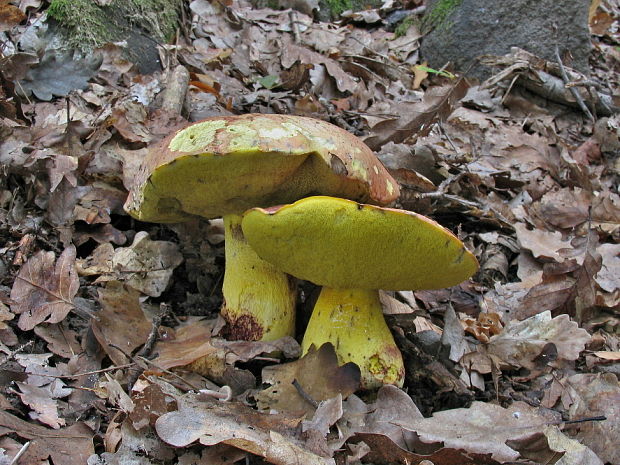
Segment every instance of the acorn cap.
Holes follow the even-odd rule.
[[[141,220],[156,222],[177,222],[193,215],[211,218],[233,213],[240,213],[251,207],[273,205],[291,202],[308,195],[323,194],[355,199],[372,204],[387,205],[399,197],[399,187],[370,149],[357,137],[338,127],[320,120],[298,116],[265,114],[214,117],[195,123],[175,132],[153,148],[144,159],[124,208],[132,215]]]
[[[268,208],[254,208],[243,214],[242,227],[245,238],[258,255],[284,272],[319,285],[336,288],[379,289],[391,290],[436,289],[456,285],[474,274],[479,267],[475,257],[456,236],[431,219],[412,212],[361,204],[348,200],[324,196],[316,196],[302,199],[290,205]]]

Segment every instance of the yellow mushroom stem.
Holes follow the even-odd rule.
[[[226,265],[223,286],[224,303],[221,312],[229,327],[229,338],[234,340],[269,341],[285,336],[293,336],[295,328],[295,312],[296,290],[294,278],[277,270],[274,266],[260,258],[248,244],[245,239],[241,227],[241,215],[230,214],[223,217],[225,229],[225,255]]]
[[[333,345],[340,363],[354,362],[359,366],[361,373],[361,389],[376,389],[384,384],[403,385],[405,372],[402,356],[384,319],[378,291],[361,289],[336,289],[323,287],[316,303],[302,342],[302,353],[306,354],[312,344],[317,348],[330,341]]]

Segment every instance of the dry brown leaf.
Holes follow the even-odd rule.
[[[522,321],[511,320],[500,334],[492,337],[487,348],[488,353],[496,357],[505,363],[515,367],[524,367],[532,370],[537,368],[537,359],[547,344],[552,344],[557,348],[557,359],[572,361],[577,359],[591,338],[587,331],[582,329],[565,314],[552,318],[550,311],[545,311]],[[554,364],[552,359],[550,365]]]
[[[8,31],[26,19],[26,15],[17,7],[13,5],[7,0],[0,0],[0,32]]]
[[[428,134],[433,124],[446,118],[452,111],[457,101],[464,96],[468,86],[465,80],[459,80],[455,85],[447,87],[429,89],[424,95],[423,100],[417,103],[405,103],[395,104],[381,112],[395,115],[384,118],[375,124],[371,124],[371,134],[364,140],[367,145],[374,150],[378,150],[384,144],[391,141],[397,143],[402,142],[414,134],[420,137]],[[368,113],[374,113],[372,106]]]
[[[177,411],[164,414],[156,422],[156,431],[160,438],[176,447],[184,447],[196,441],[208,446],[222,443],[234,446],[265,458],[268,462],[278,465],[289,465],[293,463],[303,463],[307,465],[322,465],[335,464],[334,460],[322,457],[307,449],[297,437],[295,432],[300,419],[279,415],[262,414],[243,404],[230,402],[225,403],[209,400],[201,402],[187,394],[179,404],[183,406]]]
[[[369,446],[370,451],[363,457],[372,463],[379,465],[390,465],[394,463],[415,464],[452,465],[470,464],[483,465],[499,465],[502,463],[490,458],[491,453],[474,453],[463,450],[452,448],[439,448],[436,452],[423,454],[411,452],[399,446],[388,437],[380,434],[370,433],[359,433],[355,436],[360,439]]]
[[[620,361],[620,351],[595,351],[597,352],[593,352],[593,355],[604,360],[611,361]]]
[[[15,316],[4,303],[0,302],[0,330],[8,328],[8,325],[4,322],[12,320]]]
[[[26,422],[4,411],[0,411],[0,425],[3,429],[0,435],[13,432],[19,436],[30,441],[30,445],[22,457],[20,461],[26,464],[35,464],[50,457],[54,463],[66,465],[84,465],[87,461],[88,457],[94,453],[93,439],[94,433],[85,423],[79,422],[69,427],[54,430]]]
[[[620,385],[617,378],[612,373],[595,374],[585,373],[571,376],[566,383],[572,403],[569,410],[569,418],[573,420],[600,415],[607,417],[604,421],[592,421],[583,423],[573,432],[574,437],[594,451],[604,462],[613,463],[620,463],[620,450],[617,446],[617,439],[620,435]]]
[[[570,242],[564,240],[561,233],[557,231],[546,231],[538,229],[528,229],[526,225],[518,222],[515,226],[518,240],[522,247],[532,252],[533,256],[537,258],[541,257],[559,262],[565,261],[559,251],[563,249],[570,247]]]
[[[78,334],[74,331],[62,323],[55,325],[40,325],[34,328],[35,334],[43,339],[48,345],[48,349],[55,354],[65,358],[70,358],[75,355],[82,353],[82,349],[78,340]]]
[[[296,361],[285,364],[267,367],[263,369],[262,376],[263,382],[271,384],[271,387],[260,392],[256,396],[259,408],[263,410],[271,409],[279,412],[304,413],[312,413],[316,408],[300,393],[302,392],[315,402],[326,400],[340,394],[345,398],[359,388],[360,378],[359,367],[352,362],[339,366],[334,349],[330,343],[326,343],[317,350],[311,348],[305,356]],[[298,383],[299,388],[295,386],[294,381]]]
[[[114,249],[110,243],[103,244],[96,249],[91,256],[78,262],[80,274],[87,275],[101,275],[96,282],[121,281],[143,293],[152,297],[158,297],[167,288],[174,269],[182,262],[183,258],[176,244],[166,241],[152,241],[146,231],[140,231],[135,237],[131,246]]]
[[[620,289],[620,244],[602,244],[597,248],[597,252],[601,254],[602,260],[601,268],[595,278],[596,283],[606,292],[613,292],[618,289]]]
[[[108,373],[104,373],[105,379],[108,380],[99,382],[96,391],[98,396],[107,400],[111,404],[125,413],[129,413],[133,411],[134,407],[134,404],[132,400],[117,380],[112,378]]]
[[[176,401],[165,395],[160,386],[156,384],[149,384],[143,389],[133,393],[132,398],[134,406],[128,417],[131,422],[134,429],[140,430],[149,426],[154,426],[157,419],[160,416],[170,411],[177,410]]]
[[[342,69],[338,62],[306,48],[294,44],[289,36],[282,36],[281,55],[281,62],[283,67],[289,69],[294,63],[299,61],[303,64],[317,65],[321,64],[324,65],[328,73],[335,81],[338,89],[342,92],[349,92],[354,93],[358,87],[358,83]]]
[[[97,319],[92,320],[92,329],[95,336],[101,346],[115,364],[120,365],[126,364],[130,360],[126,357],[132,354],[134,350],[146,342],[152,327],[151,323],[142,310],[139,300],[139,292],[117,281],[107,282],[106,288],[99,290],[99,301],[102,309],[97,313]]]
[[[24,383],[17,382],[20,391],[19,395],[23,403],[33,409],[29,416],[55,429],[58,429],[66,424],[65,420],[59,417],[58,406],[57,402],[54,398],[67,396],[72,392],[70,389],[54,388],[49,386],[43,387],[32,386]],[[58,383],[57,379],[53,384]]]
[[[515,461],[521,457],[520,452],[507,445],[506,441],[513,441],[528,442],[540,436],[547,422],[545,418],[538,415],[533,408],[524,403],[518,402],[506,409],[493,404],[475,401],[469,408],[462,408],[437,412],[431,418],[404,420],[398,423],[405,429],[417,433],[421,442],[426,443],[443,443],[444,448],[459,449],[468,453],[481,454],[491,454],[492,459],[500,462]]]
[[[215,324],[215,320],[207,320],[197,317],[190,317],[187,321],[180,325],[168,334],[164,340],[159,340],[153,352],[158,353],[158,357],[154,361],[157,366],[166,369],[188,365],[197,360],[202,358],[209,359],[213,359],[214,370],[223,371],[225,354],[220,350],[214,347],[211,342],[211,333]]]
[[[30,330],[41,322],[54,323],[61,322],[74,307],[73,300],[79,288],[79,282],[75,266],[76,250],[74,246],[69,246],[61,254],[58,260],[54,265],[55,253],[41,251],[32,257],[22,266],[11,291],[11,298],[14,302],[11,306],[11,310],[16,314],[20,314],[18,325],[21,330]]]

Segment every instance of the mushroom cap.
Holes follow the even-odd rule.
[[[302,199],[290,205],[268,208],[254,208],[243,214],[242,227],[245,238],[258,255],[284,272],[322,286],[345,288],[399,290],[414,289],[435,289],[453,286],[473,275],[479,267],[475,257],[456,236],[431,219],[412,212],[361,204],[348,200],[324,196],[316,196]]]
[[[298,116],[267,114],[246,114],[248,115],[213,117],[190,125],[173,133],[151,149],[143,161],[124,207],[131,215],[141,220],[157,222],[177,222],[194,215],[210,218],[233,213],[240,213],[251,207],[273,205],[291,202],[308,195],[324,194],[354,199],[374,204],[388,205],[400,195],[398,185],[374,154],[360,139],[338,127],[320,120]]]

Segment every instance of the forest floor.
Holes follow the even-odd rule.
[[[163,71],[143,75],[123,56],[123,44],[105,44],[86,59],[56,52],[41,0],[1,2],[0,119],[0,465],[293,464],[620,464],[620,195],[620,117],[585,114],[571,97],[557,104],[518,85],[537,78],[541,63],[517,52],[496,61],[494,78],[481,83],[422,65],[418,53],[421,35],[414,24],[396,33],[381,9],[352,14],[337,23],[316,22],[300,11],[250,8],[245,2],[190,1],[175,43],[158,47]],[[300,285],[298,337],[269,342],[228,341],[217,336],[224,260],[223,227],[220,219],[166,225],[136,222],[122,208],[148,147],[179,127],[208,116],[279,112],[326,120],[362,138],[402,185],[397,207],[427,215],[456,234],[480,260],[479,273],[451,289],[382,293],[385,316],[406,363],[404,387],[385,386],[377,392],[358,392],[358,379],[340,368],[329,345],[300,359],[299,342],[316,287],[307,282]],[[617,5],[599,11],[592,33],[591,81],[618,106],[620,101],[620,55],[618,27]],[[545,63],[545,70],[559,69],[557,63]],[[517,63],[521,78],[509,71]],[[571,71],[571,80],[587,80]]]

